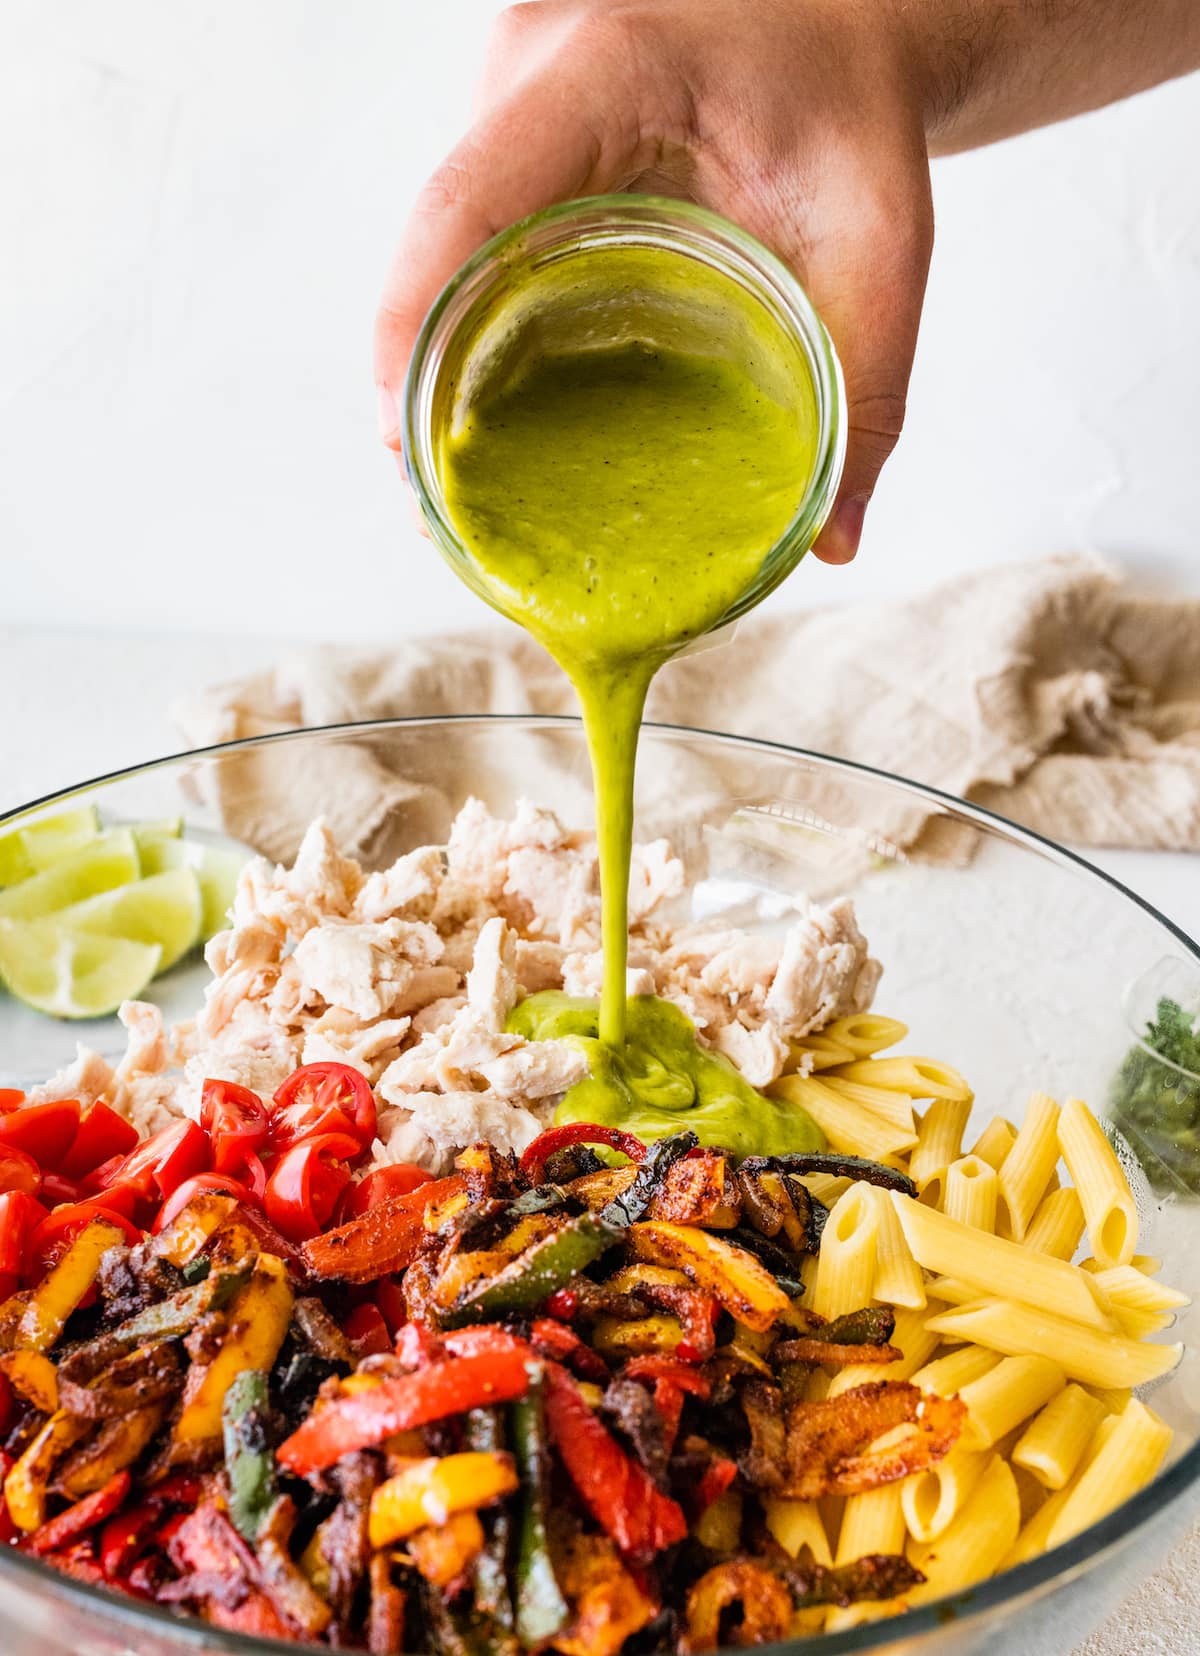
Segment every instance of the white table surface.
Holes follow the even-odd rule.
[[[152,636],[0,627],[0,812],[63,786],[178,750],[182,742],[168,715],[169,702],[191,691],[268,665],[285,644],[269,637]],[[1190,1656],[1200,1650],[1200,1522],[1155,1575],[1075,1655],[1082,1656]],[[1200,936],[1200,855],[1091,850],[1089,857],[1161,910],[1192,936]],[[1199,1497],[1192,1508],[1200,1521]]]

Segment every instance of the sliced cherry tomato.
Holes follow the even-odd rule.
[[[50,1207],[57,1205],[76,1202],[87,1197],[87,1193],[79,1183],[56,1172],[48,1172],[43,1179],[41,1189],[38,1193],[45,1204]]]
[[[267,1182],[264,1202],[267,1218],[290,1241],[299,1243],[319,1234],[330,1222],[342,1193],[351,1179],[350,1169],[339,1154],[346,1135],[338,1133],[307,1138],[284,1152],[277,1162]]]
[[[405,1195],[433,1180],[431,1175],[413,1163],[397,1163],[372,1169],[365,1176],[348,1187],[340,1207],[340,1218],[343,1222],[359,1216],[393,1196]]]
[[[117,1168],[113,1177],[105,1182],[102,1190],[114,1184],[131,1185],[147,1202],[169,1197],[185,1179],[208,1170],[211,1154],[208,1136],[200,1126],[188,1119],[180,1119],[139,1144]]]
[[[202,1086],[200,1124],[210,1136],[214,1171],[240,1177],[251,1155],[256,1158],[269,1139],[271,1123],[267,1108],[257,1093],[233,1082],[217,1079],[206,1079]]]
[[[104,1219],[122,1231],[127,1244],[133,1246],[141,1242],[143,1232],[125,1217],[94,1200],[59,1206],[37,1225],[29,1241],[30,1262],[34,1271],[44,1273],[61,1257],[75,1236],[96,1219]]]
[[[392,1341],[384,1317],[375,1305],[367,1303],[357,1306],[342,1322],[343,1332],[360,1360],[366,1356],[392,1352]]]
[[[37,1227],[49,1217],[48,1209],[31,1195],[20,1191],[10,1191],[0,1195],[0,1271],[6,1283],[10,1278],[20,1278],[26,1274],[30,1261],[30,1245]]]
[[[376,1134],[376,1109],[370,1086],[365,1076],[352,1066],[334,1062],[320,1062],[303,1066],[292,1073],[275,1092],[271,1127],[273,1144],[281,1151],[302,1140],[332,1133],[348,1134],[356,1140],[362,1154],[368,1150]]]
[[[251,1188],[228,1175],[217,1173],[198,1174],[180,1184],[164,1204],[153,1225],[153,1233],[158,1234],[172,1222],[194,1196],[203,1191],[218,1191],[231,1196],[240,1203],[249,1206],[258,1206],[258,1199]]]
[[[34,1158],[43,1171],[56,1170],[71,1148],[80,1122],[80,1106],[77,1100],[68,1099],[36,1104],[23,1104],[0,1116],[0,1142],[23,1151]]]
[[[59,1165],[58,1171],[68,1179],[80,1180],[114,1157],[127,1155],[138,1145],[138,1133],[131,1123],[119,1114],[103,1099],[97,1099],[82,1111],[74,1141]]]
[[[32,1156],[10,1145],[0,1144],[0,1192],[21,1191],[31,1196],[37,1196],[43,1182],[40,1168]]]
[[[0,1112],[8,1112],[23,1104],[26,1094],[21,1089],[7,1088],[0,1088]]]

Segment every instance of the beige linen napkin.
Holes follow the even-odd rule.
[[[748,619],[729,642],[668,665],[651,691],[649,718],[770,739],[858,760],[961,795],[1061,841],[1080,844],[1200,850],[1200,600],[1156,599],[1129,591],[1118,571],[1092,558],[1061,556],[974,573],[903,601]],[[573,713],[574,698],[561,672],[522,632],[497,627],[456,636],[397,640],[393,646],[307,648],[285,656],[273,670],[214,688],[174,710],[189,739],[199,745],[278,730],[391,716],[473,712]],[[332,826],[360,848],[399,803],[437,819],[437,804],[366,757],[329,754],[327,763],[344,767],[338,783],[345,821]],[[249,760],[256,773],[235,791],[258,802],[252,816],[228,825],[274,856],[288,856],[312,812],[290,763],[273,776],[270,755]],[[901,844],[917,842],[923,821],[913,814],[888,827]],[[966,854],[943,835],[919,848],[933,855]]]

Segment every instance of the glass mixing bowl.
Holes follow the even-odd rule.
[[[1099,1111],[1131,1038],[1121,1007],[1127,986],[1171,959],[1192,975],[1200,964],[1198,947],[1146,904],[1072,855],[983,812],[897,778],[777,745],[650,726],[644,732],[638,790],[639,834],[670,833],[689,873],[681,915],[756,929],[779,925],[787,894],[801,889],[818,899],[849,891],[884,973],[876,1005],[910,1025],[908,1047],[959,1066],[976,1088],[978,1117],[1019,1114],[1032,1088],[1088,1098]],[[357,725],[269,737],[183,755],[114,775],[8,815],[1,827],[64,804],[94,803],[110,822],[183,815],[189,837],[223,843],[233,839],[279,860],[291,859],[307,821],[323,813],[343,845],[376,867],[414,845],[444,838],[454,812],[471,792],[502,813],[522,794],[552,807],[573,827],[592,823],[588,762],[580,727],[575,720],[464,717]],[[1059,1550],[908,1616],[797,1642],[795,1652],[1021,1652],[1026,1656],[1064,1656],[1156,1563],[1193,1512],[1200,1465],[1200,1316],[1193,1306],[1170,1334],[1190,1347],[1179,1369],[1153,1388],[1153,1404],[1178,1434],[1170,1461],[1151,1486]],[[0,1651],[9,1656],[175,1656],[202,1651],[265,1656],[299,1648],[229,1634],[67,1579],[29,1556],[0,1548]],[[34,1084],[69,1061],[77,1038],[111,1056],[123,1049],[123,1032],[114,1019],[68,1027],[0,996],[0,1085]],[[1162,1256],[1164,1279],[1195,1295],[1200,1289],[1200,1204],[1157,1176],[1154,1186],[1133,1168],[1143,1225],[1141,1249]],[[148,994],[172,1017],[188,1016],[199,1004],[208,973],[195,956],[156,982]]]

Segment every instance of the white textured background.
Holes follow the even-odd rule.
[[[387,255],[420,180],[460,129],[493,0],[248,0],[4,0],[0,39],[0,622],[351,637],[479,620],[479,608],[411,529],[391,462],[376,443],[370,364],[371,313]],[[971,564],[1084,545],[1117,555],[1161,586],[1200,590],[1200,242],[1200,82],[1193,78],[1095,116],[937,167],[939,238],[906,438],[881,487],[859,564],[847,572],[808,565],[774,602],[786,605],[908,589]]]

